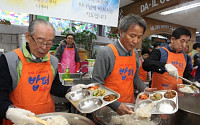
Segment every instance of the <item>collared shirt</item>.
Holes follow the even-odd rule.
[[[126,52],[126,56],[131,56],[131,52],[128,52],[121,43],[119,39],[118,40],[119,44]]]
[[[166,48],[171,51],[170,52],[178,53],[182,53],[184,51],[177,52],[170,47],[170,43],[168,47]]]
[[[31,53],[32,58],[35,59],[37,58]]]
[[[36,58],[32,53],[31,55],[33,60],[38,63],[42,62],[42,58]]]
[[[118,38],[119,45],[127,52],[128,52],[121,43],[119,39]]]

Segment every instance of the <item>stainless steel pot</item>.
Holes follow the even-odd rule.
[[[95,123],[97,124],[95,125],[112,125],[112,123],[110,123],[112,116],[114,116],[119,115],[109,107],[107,106],[104,107],[94,112],[93,113],[92,115]],[[159,115],[152,115],[151,120],[152,121],[157,125],[161,124],[161,119]],[[127,105],[133,110],[134,109],[134,105],[132,104],[128,104],[126,102],[126,106]]]
[[[87,118],[83,116],[77,114],[69,113],[59,112],[55,112],[53,113],[48,113],[37,115],[36,117],[40,118],[44,120],[47,120],[49,118],[55,117],[59,115],[64,117],[69,121],[67,122],[71,125],[95,125],[94,122]],[[39,123],[38,125],[40,125]]]

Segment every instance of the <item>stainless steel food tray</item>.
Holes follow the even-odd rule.
[[[98,89],[91,91],[93,90],[84,89],[70,92],[65,95],[66,98],[73,104],[76,109],[82,113],[90,113],[95,111],[115,101],[120,98],[120,94],[108,88],[101,84],[97,83],[91,83],[93,84],[89,84],[89,86],[94,86],[98,85],[99,87]],[[105,95],[101,96],[93,96],[94,91],[101,90],[99,89],[104,89],[105,91]],[[111,101],[106,101],[105,102],[104,97],[108,95],[113,95],[117,98]]]
[[[192,91],[193,91],[191,94],[190,92],[185,92],[181,90],[180,88],[188,87],[192,85],[187,85],[187,84],[177,84],[177,90],[178,90],[178,92],[181,97],[182,95],[180,95],[181,92],[184,96],[197,96],[197,95],[200,95],[199,89],[198,88],[197,89],[193,89],[191,88]],[[183,86],[185,86],[183,87]],[[181,87],[182,86],[182,87]]]
[[[134,111],[141,106],[147,106],[147,104],[153,103],[155,104],[152,110],[151,109],[151,114],[171,114],[175,113],[178,109],[178,95],[176,91],[174,90],[170,90],[173,91],[177,94],[176,95],[174,98],[165,98],[164,95],[168,90],[161,90],[159,91],[149,92],[145,92],[139,93],[136,99],[136,103]],[[156,93],[160,93],[162,96],[163,97],[159,100],[154,101],[149,98],[152,96],[154,96],[152,95]],[[143,100],[142,100],[138,97],[143,94],[147,94],[149,95],[147,99]]]

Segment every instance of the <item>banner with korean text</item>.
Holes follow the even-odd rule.
[[[59,18],[78,21],[86,22],[90,23],[103,25],[117,27],[118,21],[119,4],[119,0],[0,0],[0,9],[5,10],[16,12],[20,12],[32,14],[36,15],[40,15]]]

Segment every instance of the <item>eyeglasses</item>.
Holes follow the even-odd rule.
[[[52,43],[48,43],[36,41],[30,33],[30,35],[31,37],[34,42],[39,45],[42,46],[46,45],[47,48],[52,48],[50,47],[54,44]]]

